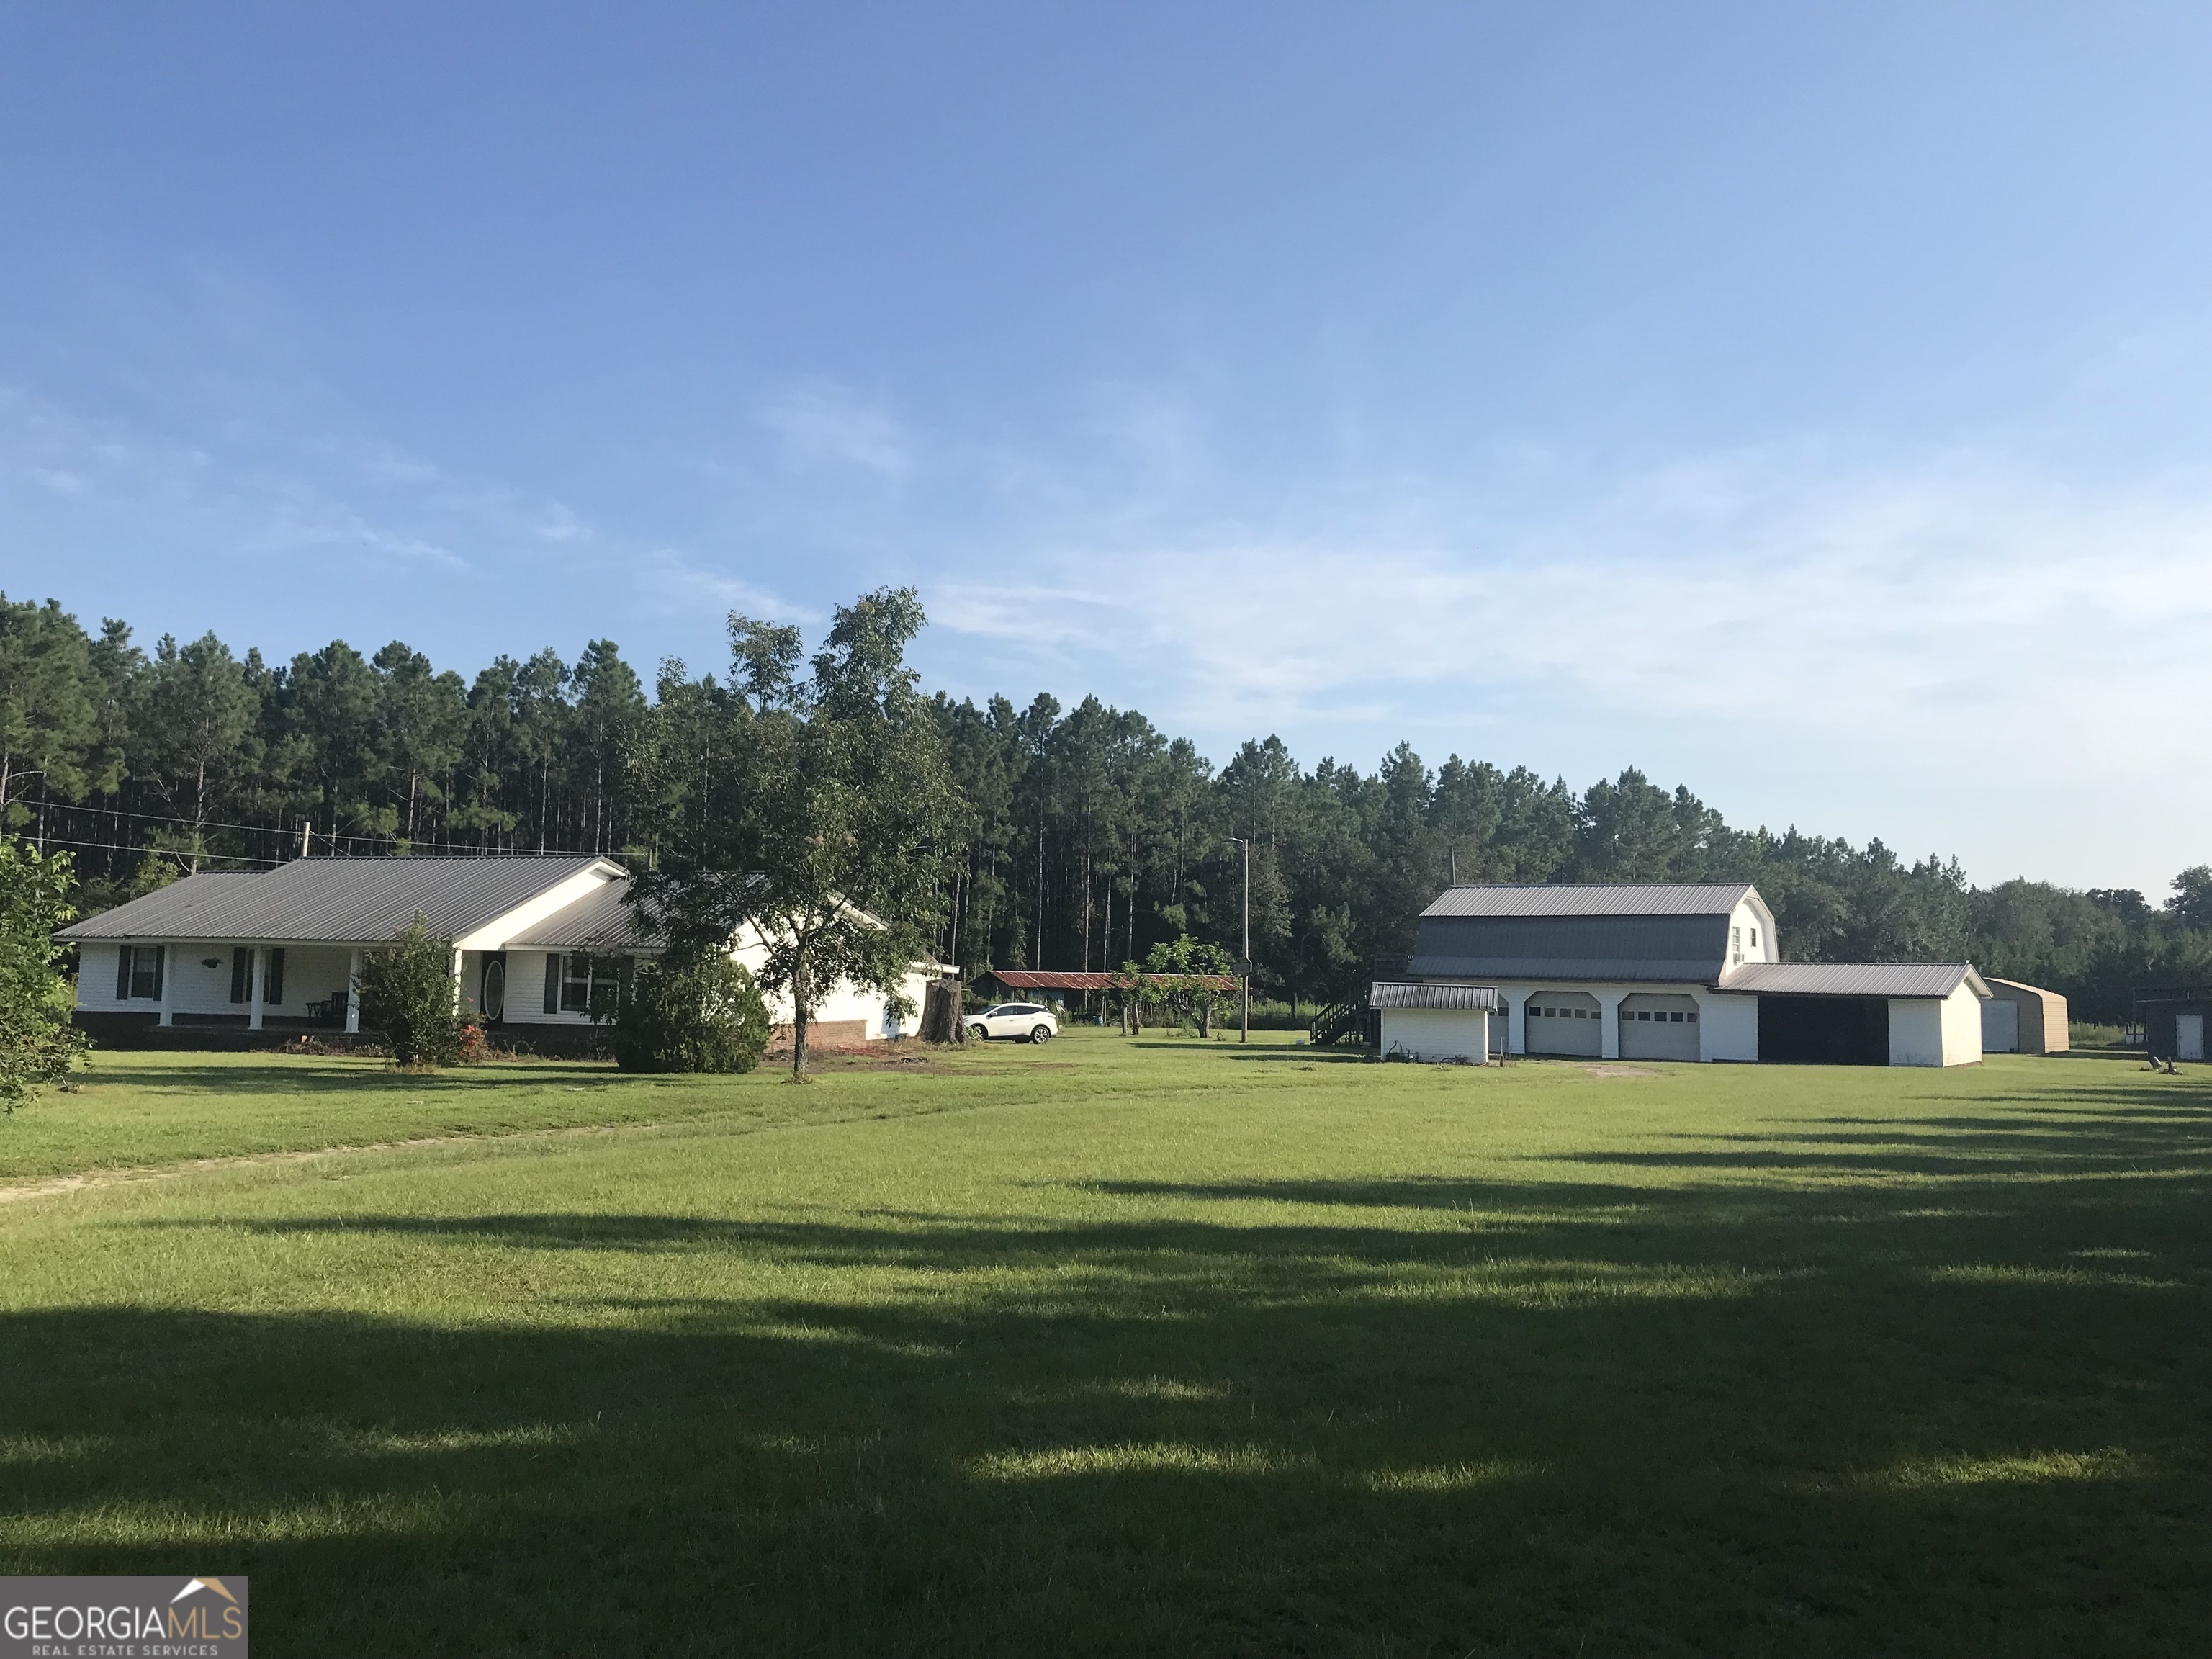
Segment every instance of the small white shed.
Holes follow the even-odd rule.
[[[1501,1006],[1495,988],[1459,984],[1394,981],[1372,984],[1369,1005],[1379,1012],[1382,1054],[1422,1061],[1486,1064],[1492,1050],[1492,1017]]]

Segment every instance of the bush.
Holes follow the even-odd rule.
[[[613,1049],[619,1068],[629,1072],[738,1073],[754,1069],[767,1045],[770,1028],[766,1005],[749,970],[721,954],[689,961],[640,963],[617,1017]]]
[[[421,914],[388,946],[365,953],[358,982],[363,1024],[383,1034],[394,1061],[405,1068],[427,1069],[460,1063],[464,1058],[465,1030],[474,1021],[458,1006],[452,970],[452,941],[431,935]]]
[[[87,1041],[71,1024],[72,988],[56,966],[62,953],[51,935],[76,915],[69,902],[70,862],[66,854],[43,858],[32,848],[0,839],[0,1111],[10,1111],[41,1085],[61,1084]]]

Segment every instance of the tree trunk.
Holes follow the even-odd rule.
[[[1203,1039],[1211,1037],[1212,1004],[1210,999],[1200,1002],[1197,1011],[1198,1035]]]
[[[806,1031],[809,1012],[803,953],[795,965],[793,978],[793,1075],[795,1079],[804,1079],[806,1074]]]

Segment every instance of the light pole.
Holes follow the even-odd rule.
[[[1249,839],[1231,836],[1231,840],[1240,844],[1243,851],[1243,952],[1239,964],[1241,1010],[1240,1014],[1240,1042],[1249,1042],[1249,988],[1252,967],[1249,937],[1249,894],[1251,842]]]

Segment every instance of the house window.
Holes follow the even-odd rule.
[[[1754,926],[1750,930],[1750,944],[1754,950],[1759,946],[1759,936],[1758,928]]]
[[[159,1000],[162,988],[164,946],[122,946],[125,988],[123,994],[131,1000]]]
[[[252,1002],[254,949],[242,945],[233,948],[230,1000],[234,1006]],[[263,978],[262,1000],[266,1006],[280,1006],[283,1000],[284,966],[285,951],[280,947],[264,951],[261,969]]]
[[[575,953],[562,957],[559,1006],[562,1012],[610,1015],[614,1012],[619,990],[621,964],[617,960]]]

